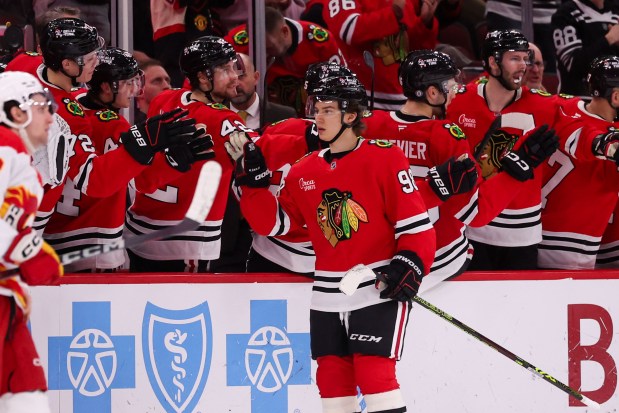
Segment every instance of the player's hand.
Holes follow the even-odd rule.
[[[440,199],[444,202],[455,194],[465,193],[474,188],[478,177],[477,170],[474,162],[469,157],[461,157],[457,160],[452,157],[444,163],[434,167],[429,170],[427,177],[429,185]]]
[[[32,258],[19,264],[19,269],[21,277],[28,284],[33,286],[40,285],[48,285],[53,283],[60,277],[64,275],[64,269],[57,254],[51,246],[43,240],[42,245],[38,253]]]
[[[3,257],[4,261],[15,265],[19,265],[37,255],[43,245],[43,241],[30,226],[19,232],[15,237],[9,246]]]
[[[398,252],[387,266],[377,270],[377,281],[382,281],[388,285],[380,294],[380,298],[401,301],[408,301],[414,298],[417,294],[424,275],[424,266],[422,260],[416,253],[406,250]]]
[[[615,130],[612,130],[604,134],[599,135],[593,140],[592,147],[593,154],[598,158],[615,162],[619,167],[619,131]]]
[[[196,131],[195,124],[195,120],[191,118],[185,118],[189,111],[178,108],[171,111],[152,117],[141,123],[132,126],[129,131],[121,134],[121,140],[128,153],[138,162],[143,165],[148,165],[151,163],[155,153],[181,141],[189,138]]]
[[[236,165],[235,172],[235,177],[237,185],[243,185],[255,188],[264,188],[270,186],[270,172],[266,166],[266,162],[259,147],[242,132],[233,132],[229,137],[229,142],[225,143],[226,150],[235,161]]]
[[[186,172],[190,170],[192,164],[199,161],[213,159],[216,153],[212,150],[214,143],[210,134],[206,134],[205,129],[200,128],[193,134],[189,140],[171,146],[165,150],[165,154],[166,160],[171,167],[181,172]]]
[[[559,139],[554,130],[549,128],[545,123],[530,134],[517,151],[519,157],[528,163],[531,167],[535,168],[552,155],[556,151],[559,146]]]
[[[523,182],[534,178],[533,168],[515,152],[508,152],[501,160],[501,170],[504,171],[517,180]]]

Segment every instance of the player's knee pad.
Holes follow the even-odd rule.
[[[338,398],[350,396],[355,396],[357,392],[356,388],[352,357],[350,356],[343,357],[333,356],[324,356],[316,358],[318,366],[316,376],[317,386],[319,390],[321,398]]]
[[[51,413],[47,394],[41,391],[36,391],[32,392],[6,393],[0,399],[0,405],[3,409],[2,412],[7,413]]]
[[[323,413],[352,413],[359,412],[359,407],[356,396],[346,396],[342,397],[321,398],[322,410]]]
[[[354,354],[354,361],[355,381],[361,390],[362,394],[367,395],[386,392],[393,390],[399,389],[399,385],[396,378],[396,363],[395,359],[381,356]]]

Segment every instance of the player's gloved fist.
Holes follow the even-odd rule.
[[[50,245],[42,240],[42,245],[37,254],[29,260],[22,262],[19,266],[20,275],[26,283],[33,286],[40,285],[48,285],[53,283],[60,277],[64,275],[64,269],[58,256]]]
[[[196,131],[195,126],[195,120],[190,118],[184,118],[189,112],[178,108],[150,118],[139,124],[133,125],[128,132],[122,133],[120,137],[123,144],[128,153],[138,162],[143,165],[148,165],[151,163],[155,153],[181,141],[187,139]]]
[[[267,167],[264,157],[259,147],[242,132],[233,132],[229,137],[229,141],[224,144],[230,156],[236,161],[235,176],[237,185],[243,185],[255,188],[264,188],[269,186],[270,182],[270,172]]]
[[[521,147],[516,151],[520,158],[526,161],[529,166],[535,168],[554,153],[559,146],[559,139],[554,130],[549,128],[548,125],[544,124],[531,133],[523,143]]]
[[[397,253],[388,265],[376,271],[378,273],[377,280],[384,282],[388,285],[380,294],[380,298],[401,301],[408,301],[414,298],[417,294],[424,275],[424,266],[422,261],[416,253],[406,250],[402,250]]]
[[[457,160],[452,157],[444,163],[430,169],[428,173],[428,182],[430,186],[439,198],[444,202],[453,195],[467,192],[474,188],[476,182],[478,177],[477,171],[474,162],[467,157]]]
[[[599,135],[593,140],[592,147],[593,154],[598,158],[612,161],[619,165],[619,131],[615,130],[611,130],[605,134]]]
[[[3,257],[4,261],[15,265],[19,265],[37,255],[43,245],[43,241],[30,226],[28,227],[18,233],[18,234],[13,240]]]
[[[201,128],[194,133],[189,140],[171,146],[165,150],[165,154],[166,160],[170,166],[181,172],[186,172],[190,170],[192,164],[198,161],[207,160],[211,159],[215,157],[215,153],[212,149],[214,145],[211,135],[205,133],[205,129]]]
[[[525,161],[515,152],[508,152],[501,160],[501,170],[505,171],[511,176],[519,181],[523,182],[533,178],[533,168]]]

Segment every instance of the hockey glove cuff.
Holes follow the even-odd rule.
[[[242,132],[233,132],[230,136],[229,142],[225,142],[226,149],[235,162],[235,177],[237,185],[246,186],[256,188],[267,188],[270,184],[270,172],[267,167],[264,157],[259,147]]]
[[[53,283],[60,277],[64,275],[64,270],[59,258],[55,251],[50,245],[43,241],[42,246],[37,254],[32,258],[20,264],[19,269],[22,279],[28,284],[33,286],[40,285],[48,285]]]
[[[417,294],[425,272],[423,263],[421,259],[416,253],[406,250],[402,250],[395,255],[388,266],[376,271],[378,274],[378,280],[385,282],[387,286],[380,294],[380,298],[401,301],[408,301],[414,298]]]

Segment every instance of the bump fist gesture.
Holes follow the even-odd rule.
[[[235,163],[236,184],[256,188],[265,188],[269,186],[270,182],[270,172],[267,167],[264,157],[260,149],[244,132],[234,131],[229,136],[229,141],[224,144],[227,151]]]

